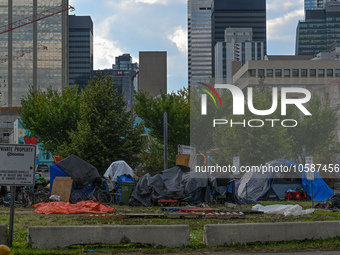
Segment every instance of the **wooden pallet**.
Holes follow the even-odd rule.
[[[168,212],[177,212],[181,209],[194,209],[198,207],[192,207],[188,206],[190,207],[163,207],[162,206],[161,211]]]
[[[242,212],[244,214],[263,214],[265,213],[261,211],[251,210],[223,210],[219,212],[221,212],[227,213],[230,212],[230,213],[235,212]]]
[[[202,212],[198,212],[194,213],[174,213],[152,214],[119,214],[91,215],[86,215],[82,217],[85,219],[115,219],[138,218],[170,218],[189,219],[194,218],[205,219],[203,218],[210,219],[244,219],[245,215],[241,212],[234,212],[230,213],[230,212],[225,213],[221,212],[206,213]]]
[[[207,208],[196,208],[192,209],[192,208],[190,209],[180,209],[179,212],[186,213],[210,213],[218,211],[220,211],[223,209]]]

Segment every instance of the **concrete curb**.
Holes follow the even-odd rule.
[[[138,225],[134,226],[128,225],[121,225],[117,226],[36,226],[28,228],[28,242],[30,246],[34,248],[49,249],[60,247],[63,248],[73,245],[88,244],[123,244],[132,243],[151,244],[152,246],[156,246],[160,245],[173,248],[174,247],[182,247],[190,245],[190,229],[188,225]]]
[[[313,239],[326,239],[331,237],[340,236],[340,221],[325,221],[319,222],[295,222],[273,223],[238,224],[204,225],[204,236],[203,241],[206,246],[216,246],[229,245],[234,243],[238,243],[242,244],[260,241],[262,242],[279,241],[287,241]]]

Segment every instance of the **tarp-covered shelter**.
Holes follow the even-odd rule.
[[[97,168],[75,155],[70,155],[70,156],[57,163],[57,165],[62,171],[73,179],[73,185],[75,189],[81,189],[93,182],[102,182],[102,179],[98,172]]]
[[[117,177],[122,175],[126,175],[126,176],[130,175],[132,178],[134,175],[133,170],[125,161],[121,160],[120,161],[116,161],[112,163],[106,171],[104,175],[104,177],[109,179],[112,182],[117,182]]]
[[[211,176],[207,173],[203,173],[192,171],[191,172],[189,167],[183,166],[178,166],[159,172],[151,174],[148,173],[140,179],[132,193],[129,203],[136,206],[151,206],[159,200],[170,199],[180,200],[181,199],[187,198],[186,201],[195,202],[210,202],[212,198],[211,196],[213,187],[218,192],[222,193],[226,191],[226,186],[222,187],[217,186],[217,179],[213,176]]]
[[[285,191],[290,190],[295,190],[298,188],[304,188],[309,196],[311,197],[311,182],[307,180],[307,174],[306,169],[299,168],[299,165],[291,161],[284,159],[279,159],[266,163],[266,167],[259,168],[259,171],[251,171],[246,173],[242,176],[240,184],[237,191],[237,197],[242,200],[256,201],[261,198],[266,199],[285,199]],[[333,195],[334,191],[328,187],[318,172],[314,172],[313,191],[313,199],[316,201],[324,201],[328,199]],[[291,171],[283,172],[281,166],[287,167],[283,170],[289,169]]]

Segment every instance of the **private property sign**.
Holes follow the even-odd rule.
[[[34,145],[3,144],[0,144],[0,185],[19,186],[29,186],[34,185],[35,175],[36,146]]]

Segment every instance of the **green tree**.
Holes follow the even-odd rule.
[[[77,124],[77,129],[70,132],[70,141],[64,144],[59,148],[58,152],[60,156],[65,157],[74,154],[78,156],[96,167],[102,175],[114,160],[124,160],[133,168],[139,164],[139,159],[136,155],[140,153],[143,147],[144,140],[141,135],[143,132],[143,127],[134,125],[135,118],[132,117],[132,112],[126,108],[127,104],[122,95],[117,93],[117,89],[113,88],[112,76],[104,77],[100,76],[91,80],[87,89],[83,90],[80,108],[80,118]]]
[[[142,176],[146,173],[158,172],[163,170],[164,168],[164,146],[158,142],[155,138],[151,137],[146,138],[148,139],[143,150],[138,156],[141,160],[141,164],[137,167],[137,174],[138,176]]]
[[[282,127],[280,123],[276,121],[272,123],[271,121],[266,121],[266,119],[281,119],[280,107],[272,114],[268,116],[260,116],[252,114],[246,106],[245,108],[245,115],[240,116],[232,115],[232,111],[226,111],[226,118],[230,122],[226,125],[217,125],[214,137],[214,144],[217,149],[212,152],[212,155],[215,160],[221,164],[232,163],[232,158],[235,156],[240,156],[242,165],[259,165],[277,158],[291,158],[292,154],[289,135],[286,128]],[[265,90],[254,90],[253,95],[253,102],[255,109],[262,110],[270,109],[272,105],[272,92],[264,89]],[[251,127],[248,125],[248,121],[253,119],[262,120],[264,124],[262,127]],[[259,121],[254,121],[251,125],[261,126],[263,124]],[[245,122],[245,128],[243,124],[230,125],[231,120],[234,122],[241,123]]]
[[[80,102],[80,95],[78,95],[78,87],[70,88],[69,86],[61,91],[49,87],[46,91],[40,89],[34,90],[31,86],[28,94],[21,99],[22,108],[18,108],[23,127],[28,130],[37,137],[39,142],[41,142],[44,150],[54,153],[56,152],[59,146],[66,142],[70,142],[69,131],[75,130],[77,126],[77,122],[79,118]]]
[[[297,127],[288,130],[292,138],[291,143],[294,155],[294,160],[302,162],[302,146],[306,145],[306,152],[307,156],[312,156],[315,158],[315,162],[320,163],[329,163],[332,156],[333,156],[334,152],[338,150],[339,144],[334,141],[334,133],[337,123],[336,113],[330,108],[328,99],[323,104],[318,96],[314,94],[306,107],[312,115],[310,116],[305,116],[301,114],[294,114],[299,123]]]
[[[143,91],[135,94],[134,98],[135,100],[134,110],[139,117],[143,119],[145,126],[150,129],[150,135],[158,140],[156,141],[164,146],[164,125],[163,120],[164,112],[167,112],[168,120],[168,157],[169,167],[174,166],[175,164],[176,156],[179,144],[188,145],[190,144],[190,114],[189,95],[189,91],[186,87],[178,91],[166,94],[161,94],[160,96],[154,97]]]

